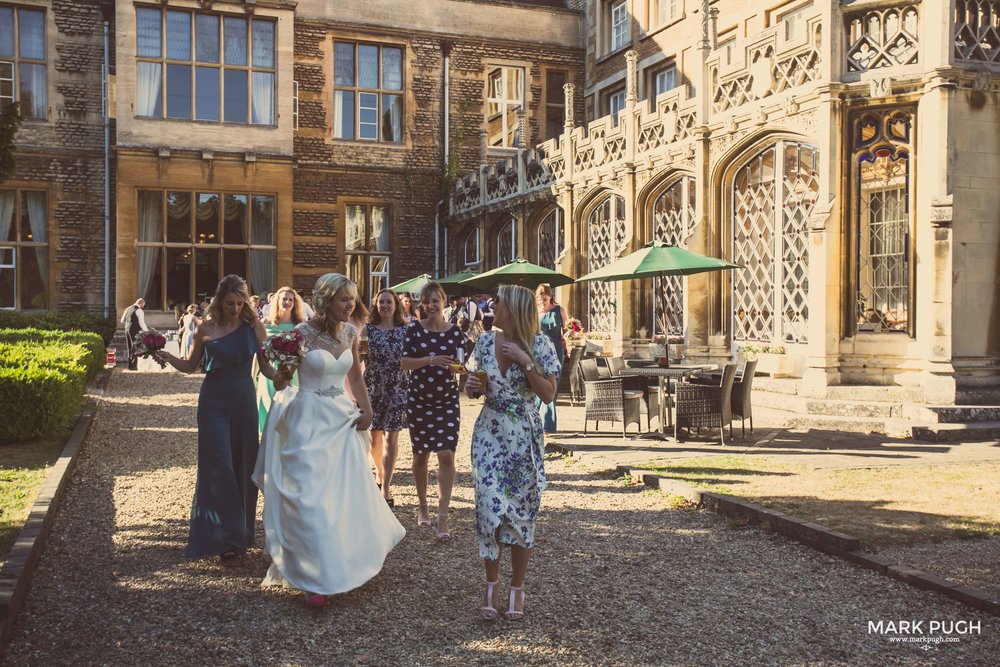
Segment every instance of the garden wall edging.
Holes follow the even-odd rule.
[[[924,590],[940,593],[976,609],[1000,616],[1000,600],[992,599],[989,593],[942,577],[900,564],[895,561],[862,551],[862,544],[860,539],[796,517],[727,495],[704,491],[693,485],[665,476],[626,466],[618,466],[618,471],[640,481],[645,485],[671,496],[680,496],[722,515],[744,520],[748,523],[793,539],[813,548],[845,559],[866,568]]]

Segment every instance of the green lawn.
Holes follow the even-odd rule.
[[[58,438],[49,438],[23,443],[0,445],[0,563],[4,560],[7,553],[15,541],[27,516],[30,507],[47,475],[48,471],[57,459],[66,442],[66,436]]]

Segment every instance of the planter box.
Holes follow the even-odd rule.
[[[756,368],[756,372],[766,373],[774,377],[788,377],[792,375],[794,368],[793,360],[785,354],[762,353],[757,355],[758,364]]]

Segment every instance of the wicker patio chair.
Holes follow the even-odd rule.
[[[582,346],[575,346],[571,348],[569,359],[564,366],[562,374],[562,384],[561,391],[566,390],[570,397],[571,405],[576,405],[577,401],[583,401],[584,389],[582,374],[579,368],[579,362],[583,357],[585,348]]]
[[[719,428],[721,445],[725,445],[724,428],[728,423],[732,439],[732,425],[731,394],[736,368],[736,364],[728,364],[724,368],[722,382],[720,386],[708,386],[682,382],[676,385],[674,398],[675,404],[674,434],[676,439],[680,428]]]
[[[753,434],[753,425],[751,395],[752,384],[757,363],[756,359],[746,362],[740,381],[734,381],[731,394],[732,402],[732,414],[734,418],[738,416],[741,420],[742,437],[746,436],[746,420],[749,419],[750,425],[750,433]]]
[[[622,422],[622,434],[624,438],[627,434],[627,426],[634,422],[641,432],[641,407],[643,392],[636,390],[625,390],[622,377],[605,379],[600,377],[600,371],[596,359],[583,359],[580,363],[580,368],[584,378],[585,390],[585,415],[584,434],[587,434],[587,421],[595,420],[595,430],[599,428],[599,421]]]
[[[625,363],[623,357],[610,357],[607,361],[609,370],[612,377],[619,376],[625,367]]]

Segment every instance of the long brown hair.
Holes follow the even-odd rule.
[[[399,296],[387,288],[382,288],[375,296],[373,303],[373,308],[369,320],[371,324],[377,326],[381,324],[382,320],[382,316],[378,306],[378,300],[383,293],[388,293],[392,295],[394,301],[393,324],[396,328],[408,323],[403,320],[402,308],[402,304]]]
[[[208,307],[206,314],[206,319],[218,323],[222,318],[221,302],[228,294],[234,294],[240,298],[242,302],[239,319],[250,323],[255,323],[258,319],[256,311],[251,305],[247,285],[243,278],[233,273],[222,278],[218,284],[216,292]]]

